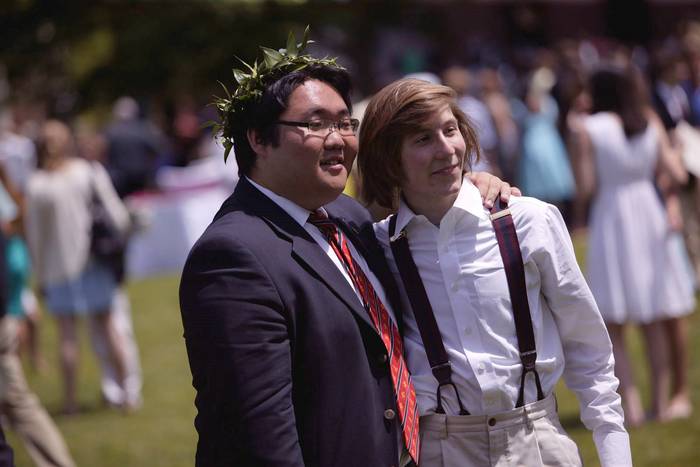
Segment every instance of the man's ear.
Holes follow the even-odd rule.
[[[256,154],[261,155],[266,154],[266,150],[268,145],[264,143],[258,131],[254,129],[248,129],[246,134],[248,142],[250,146]]]

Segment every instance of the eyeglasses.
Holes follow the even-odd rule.
[[[355,135],[359,126],[359,120],[354,118],[345,118],[338,121],[333,121],[326,119],[311,120],[307,122],[289,121],[279,121],[273,122],[276,124],[299,127],[308,129],[309,133],[324,137],[334,130],[338,131],[339,134],[343,136],[350,136]]]

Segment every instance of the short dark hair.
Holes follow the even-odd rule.
[[[277,127],[274,123],[287,107],[290,95],[299,86],[309,80],[317,80],[326,83],[332,87],[339,93],[351,113],[352,109],[351,95],[351,82],[349,74],[344,69],[323,65],[311,65],[300,70],[284,75],[267,85],[260,99],[250,103],[232,115],[232,127],[234,150],[240,176],[249,175],[255,164],[256,156],[247,139],[247,131],[256,130],[262,143],[276,146],[279,142],[279,133]]]

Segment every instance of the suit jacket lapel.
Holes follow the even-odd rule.
[[[367,312],[362,305],[357,295],[346,279],[331,260],[304,228],[303,228],[280,207],[248,182],[246,178],[241,178],[231,198],[224,203],[217,217],[231,210],[241,210],[255,216],[262,218],[278,236],[285,239],[291,243],[293,256],[309,273],[319,278],[339,299],[343,301],[358,318],[376,331]]]
[[[316,276],[322,281],[363,321],[367,323],[372,329],[376,330],[367,312],[362,305],[357,295],[346,279],[326,254],[312,238],[307,239],[302,237],[295,237],[292,241],[292,249],[297,261],[307,266],[306,269],[312,274]]]

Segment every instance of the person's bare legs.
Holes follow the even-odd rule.
[[[36,297],[30,289],[25,289],[22,293],[22,304],[25,310],[26,319],[24,321],[26,328],[26,345],[32,366],[35,371],[40,371],[44,369],[46,365],[40,346],[40,323],[42,316]]]
[[[615,362],[615,374],[620,382],[619,391],[621,395],[625,416],[625,422],[627,426],[633,427],[640,426],[645,420],[645,415],[638,389],[635,383],[631,363],[625,346],[624,325],[611,323],[605,323],[612,343]]]
[[[115,328],[112,322],[112,313],[108,311],[94,314],[91,318],[95,324],[95,329],[107,345],[108,356],[116,372],[117,383],[125,390],[126,376],[126,358],[121,336]],[[131,409],[126,402],[123,408],[127,410]]]
[[[689,363],[688,340],[688,332],[686,319],[682,318],[673,318],[666,320],[662,323],[668,345],[670,361],[671,375],[671,389],[670,400],[667,409],[666,418],[670,419],[681,418],[688,418],[692,413],[692,406],[688,381],[688,367]]]
[[[134,409],[140,408],[142,401],[141,393],[142,383],[141,367],[138,348],[134,334],[129,299],[123,288],[118,288],[114,295],[111,306],[111,321],[114,328],[120,337],[125,357],[126,369],[125,392],[121,388],[117,379],[116,372],[109,358],[107,344],[95,328],[96,324],[93,318],[89,320],[89,333],[94,351],[98,358],[98,362],[101,370],[101,386],[103,401],[111,406],[121,406],[128,402]]]
[[[649,368],[651,392],[651,416],[656,419],[663,420],[665,416],[669,398],[669,394],[670,372],[668,358],[668,344],[664,331],[662,322],[659,321],[641,325],[642,332],[644,337]]]
[[[19,335],[19,340],[18,353],[27,353],[32,370],[39,372],[43,371],[46,366],[43,355],[41,351],[39,339],[39,323],[40,317],[38,314],[34,315],[27,314],[20,322]]]
[[[59,349],[64,386],[64,403],[62,411],[66,414],[73,414],[78,411],[77,396],[77,376],[78,354],[78,344],[76,324],[76,317],[73,315],[58,315],[57,319],[59,327]]]

